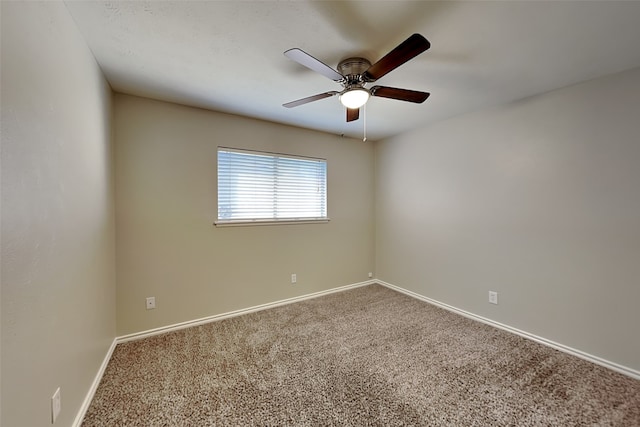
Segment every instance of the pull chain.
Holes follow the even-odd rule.
[[[367,139],[366,134],[366,103],[365,103],[362,108],[363,110],[363,142],[366,142]]]

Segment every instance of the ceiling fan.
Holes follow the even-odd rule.
[[[348,58],[340,62],[337,67],[338,71],[334,69],[298,48],[290,49],[284,52],[285,56],[318,73],[344,86],[342,91],[330,91],[282,104],[287,108],[296,107],[311,102],[338,95],[342,104],[347,108],[346,121],[350,122],[359,119],[359,110],[368,100],[370,96],[375,96],[417,103],[422,103],[429,97],[430,93],[376,85],[369,88],[364,87],[369,83],[374,82],[421,53],[430,48],[430,42],[420,34],[413,34],[403,42],[372,65],[367,59],[358,57]]]

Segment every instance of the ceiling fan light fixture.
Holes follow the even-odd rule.
[[[346,91],[340,95],[340,100],[342,104],[346,107],[351,109],[355,109],[359,108],[365,104],[368,100],[370,95],[369,91],[363,88],[354,88]]]

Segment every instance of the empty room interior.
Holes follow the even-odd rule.
[[[547,2],[293,1],[114,1],[1,1],[1,425],[6,427],[142,425],[640,425],[640,1]],[[355,92],[366,95],[361,104],[347,104]],[[250,191],[268,186],[269,200]]]

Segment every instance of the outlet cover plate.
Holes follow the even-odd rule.
[[[146,300],[146,309],[149,310],[154,309],[156,308],[156,304],[155,297],[147,297]]]
[[[498,293],[494,291],[489,291],[489,302],[493,304],[498,304]]]
[[[51,399],[51,420],[52,424],[56,422],[56,420],[59,415],[61,411],[61,392],[60,387],[58,387]]]

